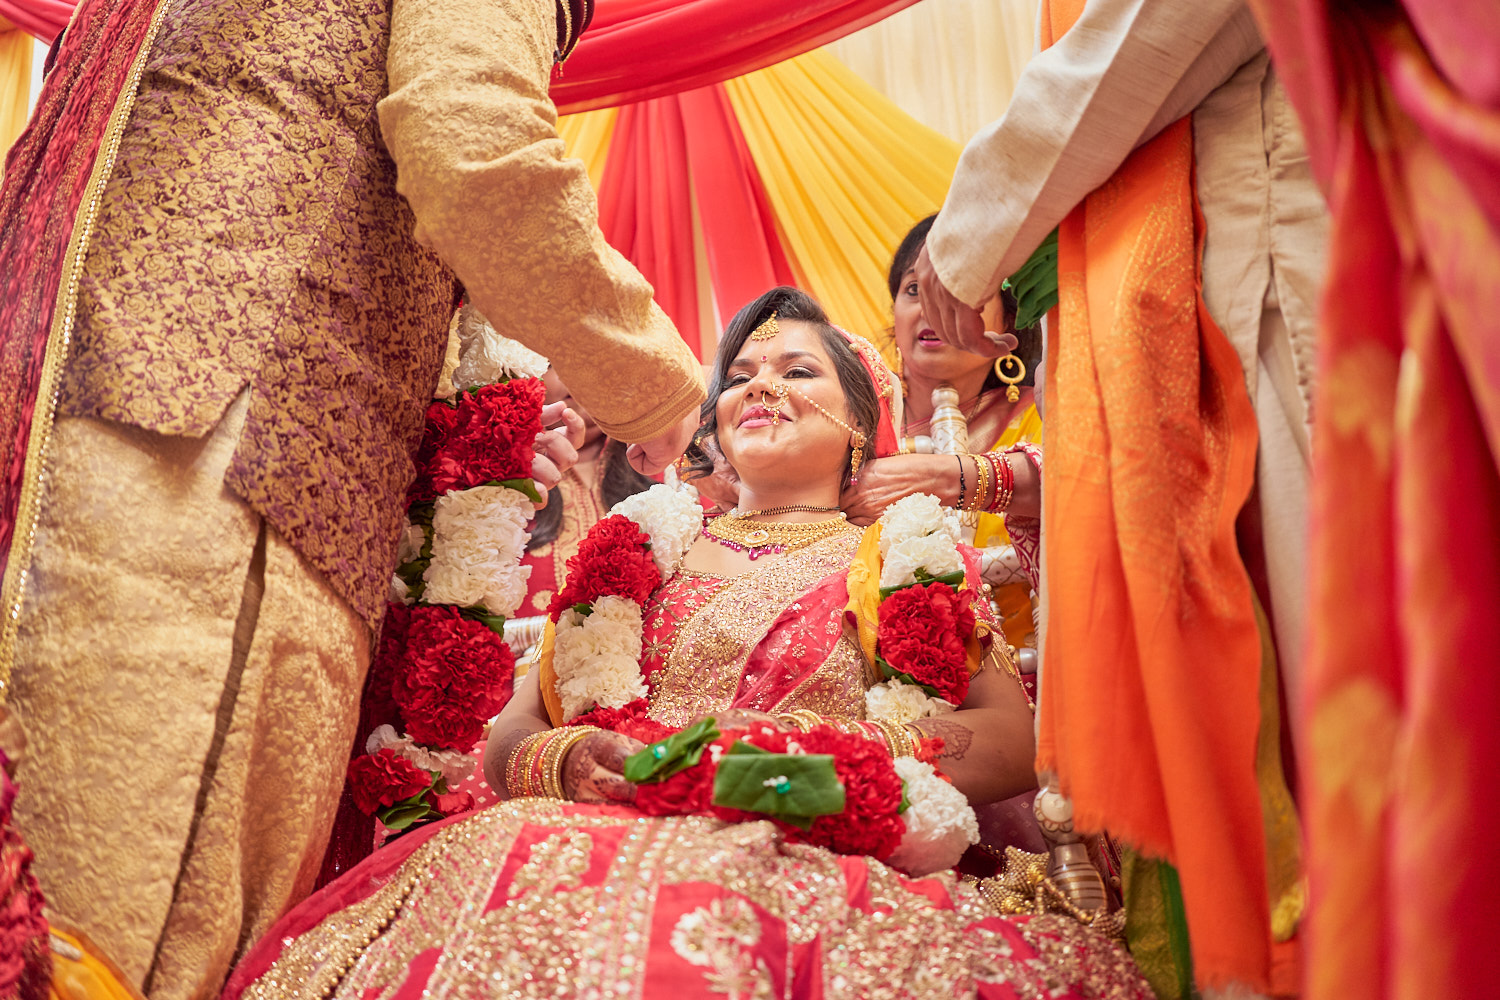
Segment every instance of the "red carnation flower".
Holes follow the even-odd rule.
[[[359,756],[350,763],[348,770],[349,783],[356,806],[367,815],[373,815],[380,807],[393,805],[422,791],[431,785],[432,776],[387,746],[376,753]]]
[[[510,699],[515,657],[501,637],[483,624],[465,619],[453,607],[417,605],[410,608],[405,663],[392,688],[405,722],[406,732],[416,743],[468,752],[482,736],[484,722],[499,712]]]
[[[975,620],[971,605],[973,592],[958,593],[946,584],[934,583],[906,587],[893,593],[880,604],[877,643],[880,656],[894,669],[910,676],[918,683],[933,688],[941,698],[960,706],[967,694],[969,683],[965,643],[974,631]]]
[[[649,706],[646,698],[640,698],[618,708],[598,707],[571,720],[568,725],[590,725],[634,738],[648,744],[664,739],[677,731],[672,728],[645,715]]]
[[[661,782],[638,785],[636,791],[635,807],[645,814],[653,816],[705,814],[711,809],[716,769],[707,751],[697,765],[686,769]]]
[[[472,810],[476,804],[473,795],[467,791],[459,791],[443,793],[433,793],[429,798],[430,807],[444,817],[448,817]]]
[[[588,533],[576,554],[567,561],[568,576],[565,585],[554,597],[549,607],[549,615],[557,622],[563,610],[580,603],[591,604],[602,596],[617,596],[643,604],[661,583],[661,575],[650,553],[650,539],[632,520],[617,514],[601,520]]]
[[[831,726],[816,726],[810,732],[793,737],[806,753],[831,753],[835,759],[835,771],[845,791],[845,810],[840,814],[816,817],[806,833],[796,832],[796,838],[842,854],[867,855],[880,859],[888,857],[899,845],[906,826],[899,814],[903,784],[883,743],[857,735],[843,733]]]
[[[429,500],[453,490],[467,489],[493,481],[531,478],[535,437],[541,431],[540,410],[545,397],[545,388],[539,379],[517,379],[505,383],[482,386],[477,391],[461,393],[453,403],[438,400],[428,407],[426,432],[416,458],[418,475],[408,492],[409,504]]]

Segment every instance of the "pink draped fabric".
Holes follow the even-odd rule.
[[[76,5],[70,0],[0,0],[0,16],[41,41],[50,44],[67,24]]]

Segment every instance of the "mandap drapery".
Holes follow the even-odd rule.
[[[796,283],[819,299],[835,322],[889,349],[890,302],[884,278],[893,249],[912,224],[941,205],[960,151],[959,145],[910,118],[826,52],[820,50],[720,84],[621,108],[564,117],[559,127],[571,153],[584,161],[599,192],[601,225],[607,238],[633,261],[653,283],[660,302],[701,357],[712,355],[715,335],[739,306],[776,283]]]
[[[1310,642],[1299,743],[1310,891],[1305,995],[1312,1000],[1490,996],[1500,981],[1500,954],[1489,938],[1500,916],[1500,858],[1492,844],[1500,813],[1493,777],[1500,772],[1500,615],[1500,261],[1500,23],[1489,0],[1419,0],[1364,6],[1316,0],[1251,0],[1307,137],[1312,165],[1329,198],[1333,222],[1320,320],[1311,537]]]

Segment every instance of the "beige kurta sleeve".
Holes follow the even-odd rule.
[[[387,65],[390,93],[379,105],[380,132],[398,168],[398,189],[416,213],[416,239],[435,250],[454,269],[478,309],[501,331],[547,356],[571,391],[609,435],[629,443],[648,439],[678,421],[705,398],[703,376],[696,359],[652,298],[650,284],[601,236],[596,200],[581,162],[565,158],[548,89],[556,32],[554,0],[395,0]]]
[[[1113,173],[1133,149],[1188,112],[1264,46],[1244,0],[1089,0],[1077,23],[1057,43],[1036,55],[1024,70],[1004,116],[977,134],[966,146],[944,206],[927,240],[928,253],[943,284],[959,299],[976,306],[988,300],[1072,208]]]

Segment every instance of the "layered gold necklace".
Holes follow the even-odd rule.
[[[773,511],[750,511],[742,513],[736,511],[708,521],[703,530],[704,536],[734,551],[744,551],[752,561],[767,553],[779,554],[800,549],[827,538],[855,529],[841,512],[835,517],[821,521],[797,523],[793,522],[759,522],[748,520],[753,516],[769,513]],[[800,507],[773,509],[777,512],[789,509],[804,509]]]

